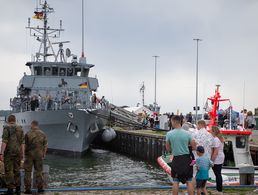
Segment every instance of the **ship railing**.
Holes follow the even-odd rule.
[[[91,103],[92,102],[85,102],[81,103],[77,102],[65,102],[51,100],[45,101],[41,101],[38,106],[32,108],[31,104],[29,100],[25,100],[23,101],[16,101],[11,103],[10,106],[11,106],[13,111],[16,112],[36,111],[58,110],[62,110],[81,109],[86,109],[93,108],[93,107]],[[102,108],[102,106],[98,105],[94,108]],[[17,97],[16,100],[18,99]]]
[[[16,97],[10,100],[10,107],[11,105],[13,111],[17,112],[34,111],[58,110],[80,109],[106,109],[112,107],[112,105],[105,99],[104,98],[99,100],[95,102],[85,100],[83,101],[80,99],[76,99],[70,96],[58,97],[52,98],[49,94],[45,97],[38,96],[34,95],[33,97],[28,96],[24,96]]]

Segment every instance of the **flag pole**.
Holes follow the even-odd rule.
[[[86,64],[86,59],[84,51],[84,0],[82,0],[82,51],[81,56],[79,60],[80,63],[82,63]]]

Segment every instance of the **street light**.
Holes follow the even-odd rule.
[[[157,70],[157,58],[160,56],[154,55],[156,56],[151,56],[155,58],[155,79],[154,94],[154,111],[156,111],[157,104],[156,99],[156,87],[157,83],[156,80],[157,72],[156,74]]]
[[[198,111],[198,51],[199,41],[202,41],[202,39],[197,38],[192,40],[196,41],[197,45],[197,52],[196,67],[196,99],[195,114],[195,121],[197,125]]]

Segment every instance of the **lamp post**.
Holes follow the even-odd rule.
[[[156,94],[157,80],[156,82],[157,78],[156,79],[157,75],[157,72],[156,74],[157,70],[157,58],[160,56],[154,55],[156,56],[151,56],[155,58],[155,79],[154,94],[154,111],[156,111],[157,102],[156,101]]]
[[[196,41],[197,47],[197,51],[196,66],[196,98],[195,113],[195,122],[197,125],[198,115],[198,67],[199,69],[198,64],[198,52],[199,52],[198,50],[199,42],[202,41],[201,39],[197,38],[192,40]]]

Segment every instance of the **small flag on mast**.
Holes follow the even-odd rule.
[[[44,14],[42,10],[41,12],[35,11],[34,13],[35,15],[31,18],[42,20],[44,18]]]

